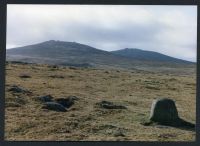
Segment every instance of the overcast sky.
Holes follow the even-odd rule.
[[[145,50],[155,51],[178,58],[192,61],[196,61],[197,29],[197,6],[136,6],[92,5],[15,5],[8,5],[7,12],[7,48],[10,48],[38,43],[49,40],[73,41],[89,45],[100,49],[109,51],[113,50],[117,50],[125,48],[139,48]]]

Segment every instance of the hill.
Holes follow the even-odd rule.
[[[179,59],[172,57],[156,52],[152,51],[148,51],[134,48],[126,48],[124,49],[119,50],[115,51],[112,51],[113,54],[119,55],[125,57],[126,57],[137,60],[146,61],[165,62],[179,63],[192,64],[192,62],[191,62]]]
[[[31,63],[46,64],[51,64],[69,66],[87,67],[108,68],[139,69],[148,70],[152,70],[152,68],[159,67],[157,70],[162,70],[167,67],[176,67],[193,64],[193,63],[186,61],[178,59],[155,52],[146,51],[137,49],[126,49],[115,51],[110,52],[101,50],[90,46],[74,42],[67,42],[51,40],[37,44],[21,47],[10,49],[7,50],[7,61],[18,61]]]
[[[120,56],[112,54],[112,53],[94,48],[83,44],[81,44],[74,42],[66,42],[50,40],[42,43],[27,46],[15,48],[7,50],[7,60],[15,61],[19,61],[33,63],[39,63],[52,64],[61,65],[82,66],[80,65],[89,66],[96,66],[94,67],[101,66],[121,65],[124,63],[130,65],[130,60]]]

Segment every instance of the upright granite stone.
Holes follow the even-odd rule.
[[[177,121],[181,120],[180,119],[178,115],[178,112],[174,101],[172,99],[164,98],[163,99],[159,99],[154,101],[152,104],[150,116],[150,120],[154,122],[156,122],[160,124],[169,125],[174,125]]]

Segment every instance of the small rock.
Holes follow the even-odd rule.
[[[61,75],[52,75],[48,77],[55,78],[59,78],[63,79],[65,77]]]
[[[31,76],[27,74],[22,74],[18,76],[21,78],[31,78]]]
[[[64,106],[58,103],[54,102],[47,102],[43,104],[45,105],[41,108],[55,111],[62,112],[66,112],[67,111]]]
[[[121,130],[117,130],[114,134],[115,137],[119,137],[120,136],[124,137],[125,135]]]
[[[124,106],[120,105],[115,105],[114,103],[107,101],[102,101],[99,103],[96,104],[98,105],[102,108],[109,109],[128,109]]]
[[[36,99],[42,102],[51,102],[53,98],[51,95],[46,95],[44,96],[36,97]]]
[[[75,100],[78,100],[78,97],[74,96],[68,96],[67,98],[63,97],[64,98],[59,98],[55,99],[56,102],[62,105],[67,108],[71,107],[73,105]]]
[[[15,85],[14,85],[7,91],[12,91],[14,93],[31,93],[31,92],[27,90],[22,88]]]
[[[53,65],[50,67],[55,68],[56,68],[56,69],[60,67],[57,65]]]

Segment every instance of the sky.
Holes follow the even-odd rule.
[[[50,40],[55,40],[76,42],[92,46],[93,47],[104,50],[109,51],[117,50],[127,48],[136,48],[145,50],[154,51],[178,58],[196,62],[197,34],[197,6],[158,6],[132,5],[8,5],[7,10],[7,49],[34,44]]]

